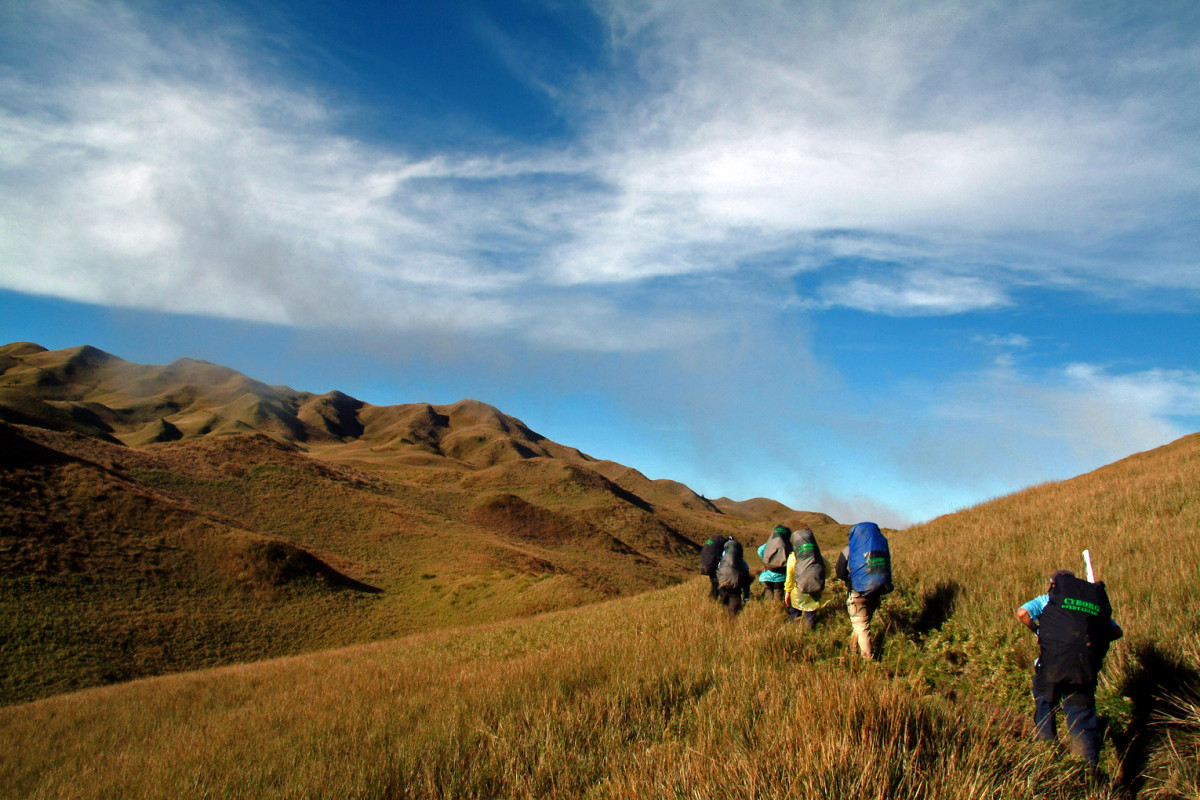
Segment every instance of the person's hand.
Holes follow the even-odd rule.
[[[790,593],[785,593],[785,604],[789,606],[791,605],[790,597]]]

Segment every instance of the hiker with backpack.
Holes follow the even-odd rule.
[[[706,541],[701,550],[700,559],[700,573],[708,577],[710,581],[710,598],[715,601],[719,599],[719,590],[716,575],[716,571],[722,555],[725,545],[728,540],[726,536],[716,535]]]
[[[816,625],[816,614],[825,585],[826,567],[814,534],[810,529],[799,529],[791,535],[792,552],[788,557],[784,587],[786,604],[790,618],[794,621],[802,617],[807,628],[814,629]]]
[[[762,560],[765,568],[758,578],[764,588],[763,600],[773,600],[782,605],[785,598],[784,588],[788,559],[792,551],[792,547],[790,539],[792,532],[786,525],[776,525],[766,542],[758,548],[758,555]]]
[[[847,591],[847,608],[852,626],[851,646],[857,645],[862,660],[869,661],[874,659],[870,634],[870,623],[884,595],[893,591],[889,542],[874,522],[862,522],[850,527],[847,547],[842,550],[835,567],[835,575],[846,583]]]
[[[725,544],[721,558],[716,570],[719,602],[726,607],[731,617],[737,614],[749,599],[752,580],[748,565],[744,562],[742,545],[734,538],[729,538]]]
[[[1122,637],[1123,631],[1112,618],[1110,602],[1103,582],[1091,582],[1078,578],[1071,571],[1059,570],[1051,575],[1049,591],[1017,608],[1017,618],[1038,636],[1039,656],[1035,662],[1032,692],[1035,704],[1034,722],[1037,739],[1052,741],[1056,739],[1056,715],[1058,706],[1062,705],[1071,741],[1071,752],[1084,758],[1096,775],[1098,771],[1100,742],[1099,725],[1095,702],[1098,675],[1111,642]]]

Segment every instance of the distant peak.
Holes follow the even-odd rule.
[[[38,344],[30,342],[14,342],[0,347],[0,355],[8,355],[15,356],[32,355],[49,351],[48,349]]]
[[[182,357],[171,362],[171,366],[179,366],[200,365],[208,367],[218,367],[222,369],[230,369],[209,361],[187,357]]]
[[[74,359],[93,361],[102,361],[118,358],[111,354],[90,345],[82,345],[77,347],[65,349],[62,352]]]

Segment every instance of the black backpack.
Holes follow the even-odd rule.
[[[717,535],[708,540],[702,548],[700,555],[700,571],[702,575],[710,576],[714,575],[722,555],[727,538],[721,535]]]
[[[1049,594],[1049,602],[1039,619],[1040,668],[1046,679],[1052,682],[1087,684],[1096,680],[1112,638],[1111,606],[1103,582],[1091,583],[1071,575],[1060,575],[1055,580]]]

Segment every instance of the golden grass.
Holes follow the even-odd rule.
[[[885,633],[882,664],[861,665],[846,649],[849,630],[835,583],[819,630],[807,633],[758,602],[733,621],[707,600],[705,581],[575,610],[280,660],[103,688],[0,710],[0,783],[22,797],[711,797],[997,798],[1190,797],[1197,792],[1195,707],[1167,698],[1167,688],[1190,698],[1199,655],[1185,603],[1200,560],[1187,540],[1194,529],[1197,437],[1064,484],[1041,487],[892,536],[899,588],[879,613],[877,627]],[[1012,617],[1016,604],[1041,591],[1042,577],[1084,545],[1095,551],[1128,636],[1116,645],[1101,685],[1101,708],[1111,722],[1101,762],[1116,782],[1088,788],[1079,764],[1029,739],[1027,689],[1034,644]],[[1136,548],[1180,557],[1180,575],[1157,574],[1152,558],[1125,564],[1106,555],[1133,547],[1119,536],[1134,527],[1135,514],[1147,520]],[[1154,575],[1154,591],[1126,586]],[[841,543],[826,537],[822,549],[833,554]]]
[[[1082,797],[1077,769],[1058,766],[1051,750],[1037,747],[1006,716],[986,707],[925,692],[917,679],[890,676],[880,664],[863,667],[840,655],[849,628],[840,618],[811,633],[783,623],[780,614],[757,603],[732,622],[704,598],[703,580],[680,587],[583,609],[460,632],[445,632],[296,658],[108,687],[0,710],[0,783],[20,797],[522,797],[539,798],[732,797],[981,798]]]

